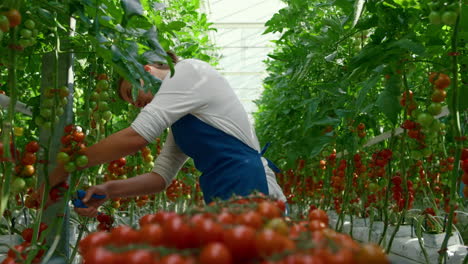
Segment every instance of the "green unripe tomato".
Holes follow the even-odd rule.
[[[18,193],[24,190],[26,186],[26,183],[24,179],[20,177],[16,177],[11,184],[11,189],[13,193]]]
[[[421,152],[421,151],[416,150],[412,150],[411,153],[411,157],[415,160],[420,160],[423,156]]]
[[[91,93],[90,99],[94,101],[97,101],[100,97],[99,93],[98,93],[94,91]]]
[[[63,86],[59,88],[60,92],[60,96],[63,98],[64,97],[68,97],[69,93],[69,91],[68,87],[64,86]]]
[[[22,47],[25,48],[29,46],[30,46],[30,41],[27,39],[21,38],[23,39],[18,40],[18,44]]]
[[[76,158],[75,162],[78,167],[83,167],[87,165],[88,164],[88,160],[87,156],[83,155],[81,155]]]
[[[71,173],[75,171],[76,171],[77,167],[75,163],[73,162],[70,162],[66,163],[64,167],[66,172]]]
[[[415,109],[417,110],[413,110],[411,114],[411,116],[413,119],[417,119],[417,118],[422,111],[419,109]]]
[[[39,33],[40,32],[36,29],[33,29],[32,32],[32,37],[35,38],[36,38]]]
[[[98,91],[105,91],[109,89],[109,82],[106,80],[99,80],[97,83],[96,87]]]
[[[28,29],[23,28],[23,29],[20,30],[20,34],[23,38],[28,39],[32,37],[32,31]]]
[[[112,113],[110,111],[106,111],[102,113],[102,117],[105,121],[109,121],[112,117]]]
[[[35,22],[33,20],[29,19],[25,21],[24,24],[25,27],[32,30],[33,29],[35,28]]]
[[[47,121],[43,123],[42,128],[46,130],[50,130],[52,127],[52,123],[49,121]]]
[[[429,128],[430,131],[436,132],[440,130],[441,128],[441,124],[439,120],[435,119],[432,123],[430,127]]]
[[[439,12],[433,11],[429,14],[428,18],[431,24],[432,24],[436,25],[441,24],[441,16]]]
[[[431,115],[427,113],[420,113],[417,117],[417,122],[421,124],[422,126],[427,128],[428,127],[431,125],[434,120],[434,117]]]
[[[108,110],[109,110],[109,108],[108,103],[104,101],[100,101],[98,104],[98,107],[99,111],[104,112]]]
[[[431,103],[428,107],[428,109],[427,109],[430,114],[434,116],[439,115],[442,111],[442,104],[438,103]]]
[[[45,118],[47,119],[51,117],[52,115],[52,110],[49,108],[42,108],[40,111],[40,115]]]
[[[10,23],[8,19],[5,15],[0,15],[0,30],[4,32],[8,32],[10,28]]]
[[[447,11],[443,13],[441,19],[444,24],[449,25],[454,25],[456,22],[458,16],[456,12],[452,11]]]
[[[423,149],[422,152],[423,157],[430,157],[428,156],[432,155],[432,150],[429,148],[427,147]]]
[[[370,192],[370,193],[374,193],[378,191],[379,191],[380,187],[378,184],[374,183],[369,183],[368,188]]]
[[[40,107],[49,108],[53,107],[55,103],[53,98],[46,98],[48,99],[44,99],[42,103],[42,106]]]
[[[44,90],[44,94],[46,98],[50,98],[54,97],[54,92],[51,90],[54,88],[45,88]]]
[[[91,109],[95,109],[97,107],[97,103],[94,101],[90,101],[89,104]]]
[[[96,121],[100,121],[101,120],[101,116],[100,112],[97,111],[93,113],[93,116]]]
[[[69,162],[70,161],[70,157],[67,153],[63,152],[59,152],[57,155],[57,162],[65,164]]]
[[[99,95],[99,100],[104,101],[110,100],[109,99],[110,97],[108,92],[104,91]]]
[[[56,115],[58,116],[62,116],[64,113],[64,109],[61,107],[60,107],[56,109]]]
[[[61,106],[63,106],[67,105],[68,101],[68,98],[67,97],[63,97],[59,99],[59,102]]]
[[[34,121],[35,121],[35,124],[40,127],[44,125],[44,120],[41,116],[37,116]]]

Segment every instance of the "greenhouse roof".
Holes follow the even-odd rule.
[[[267,57],[273,46],[271,40],[278,38],[273,34],[262,35],[265,30],[264,24],[284,5],[280,0],[205,0],[204,5],[205,11],[208,15],[209,20],[217,30],[217,32],[212,32],[211,38],[219,50],[221,57],[218,67],[222,73],[228,80],[235,90],[249,115],[257,110],[254,100],[258,99],[262,91],[262,81],[265,76],[265,66],[263,62]]]

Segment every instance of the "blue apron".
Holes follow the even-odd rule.
[[[266,195],[269,195],[265,170],[261,159],[263,151],[260,153],[236,138],[202,121],[190,114],[188,114],[180,119],[172,125],[172,132],[176,143],[183,152],[194,160],[195,166],[202,174],[200,178],[200,186],[203,193],[205,202],[208,204],[215,198],[219,198],[224,200],[228,199],[234,195],[246,196],[254,191],[258,191]]]

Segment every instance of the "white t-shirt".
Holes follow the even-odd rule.
[[[259,143],[253,128],[250,123],[246,112],[227,80],[206,62],[193,59],[187,59],[176,64],[174,77],[170,78],[169,73],[163,81],[159,91],[154,97],[151,103],[144,107],[131,126],[137,132],[149,142],[153,141],[174,123],[187,114],[191,114],[206,123],[240,140],[255,150],[260,151]],[[160,154],[157,158],[153,171],[161,175],[166,182],[167,187],[188,158],[176,145],[171,130]],[[275,174],[269,167],[266,159],[262,158],[263,163],[267,177],[268,186],[270,195],[285,201],[286,199],[276,180]]]

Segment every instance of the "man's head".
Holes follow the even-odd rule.
[[[145,92],[140,89],[136,100],[133,100],[132,93],[132,87],[131,83],[121,77],[118,82],[118,93],[122,99],[137,107],[143,107],[147,105],[147,104],[151,102],[154,96],[150,91]],[[157,62],[157,63],[145,65],[145,70],[147,71],[155,77],[163,80],[170,70],[170,68],[168,64],[161,63]],[[174,64],[178,63],[179,59],[175,53],[168,51],[167,53],[171,58]],[[142,86],[144,81],[140,80]]]

